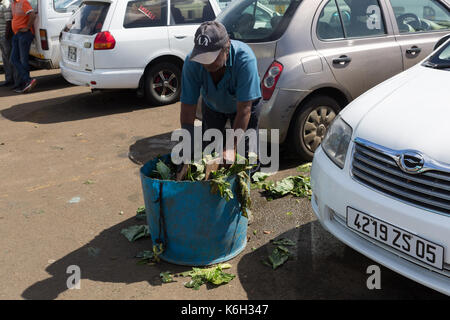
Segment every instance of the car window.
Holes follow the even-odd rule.
[[[398,27],[400,33],[404,33],[427,32],[435,30],[441,30],[450,29],[450,13],[442,4],[435,0],[390,0],[392,6],[395,14]]]
[[[376,36],[383,35],[387,33],[380,4],[378,0],[337,0],[338,7],[343,21],[345,38]]]
[[[322,10],[319,16],[319,19],[317,25],[317,34],[320,39],[327,40],[333,39],[344,38],[344,33],[343,28],[339,14],[338,8],[335,0],[331,0]]]
[[[81,0],[53,0],[53,8],[54,8],[56,12],[64,13],[73,11],[77,9],[80,5],[81,4]]]
[[[246,42],[257,42],[272,41],[278,39],[284,33],[301,1],[302,0],[243,0],[232,2],[227,9],[222,12],[216,19],[224,24],[232,39],[236,39]]]
[[[107,13],[109,8],[109,4],[101,2],[84,2],[80,8],[70,19],[64,30],[67,32],[74,34],[93,35],[101,31]]]
[[[427,66],[431,66],[433,68],[447,69],[450,70],[450,41],[446,41],[448,42],[442,46],[444,47],[437,49],[439,50],[426,61],[430,62],[423,65]]]
[[[197,24],[215,19],[215,14],[209,1],[210,0],[195,0],[191,1],[179,0],[171,0],[171,25],[186,24]]]
[[[167,0],[148,0],[146,1],[129,1],[126,9],[123,27],[126,28],[140,28],[144,27],[167,26]]]

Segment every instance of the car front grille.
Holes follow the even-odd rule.
[[[356,138],[352,164],[352,173],[354,178],[361,183],[399,200],[415,206],[424,209],[448,216],[450,216],[450,173],[443,166],[444,170],[430,170],[417,174],[413,174],[402,171],[397,163],[396,158],[402,152],[385,148],[374,144],[362,139]]]

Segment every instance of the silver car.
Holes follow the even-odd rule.
[[[226,26],[231,38],[248,43],[257,56],[264,103],[260,119],[260,128],[280,129],[280,143],[287,142],[296,154],[306,160],[311,160],[314,152],[324,138],[327,128],[338,113],[351,101],[372,87],[412,66],[431,53],[436,43],[450,32],[450,0],[242,0],[233,2],[216,18]]]

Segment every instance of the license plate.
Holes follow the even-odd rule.
[[[356,231],[385,244],[438,269],[443,270],[444,247],[438,245],[404,230],[352,208],[348,207],[347,210],[347,226]]]
[[[74,62],[78,61],[77,60],[77,48],[75,47],[69,46],[68,49],[68,59]]]

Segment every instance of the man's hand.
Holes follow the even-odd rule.
[[[235,162],[236,155],[236,151],[234,147],[233,149],[225,149],[223,152],[223,159],[224,163],[223,165],[224,167],[228,167]]]

